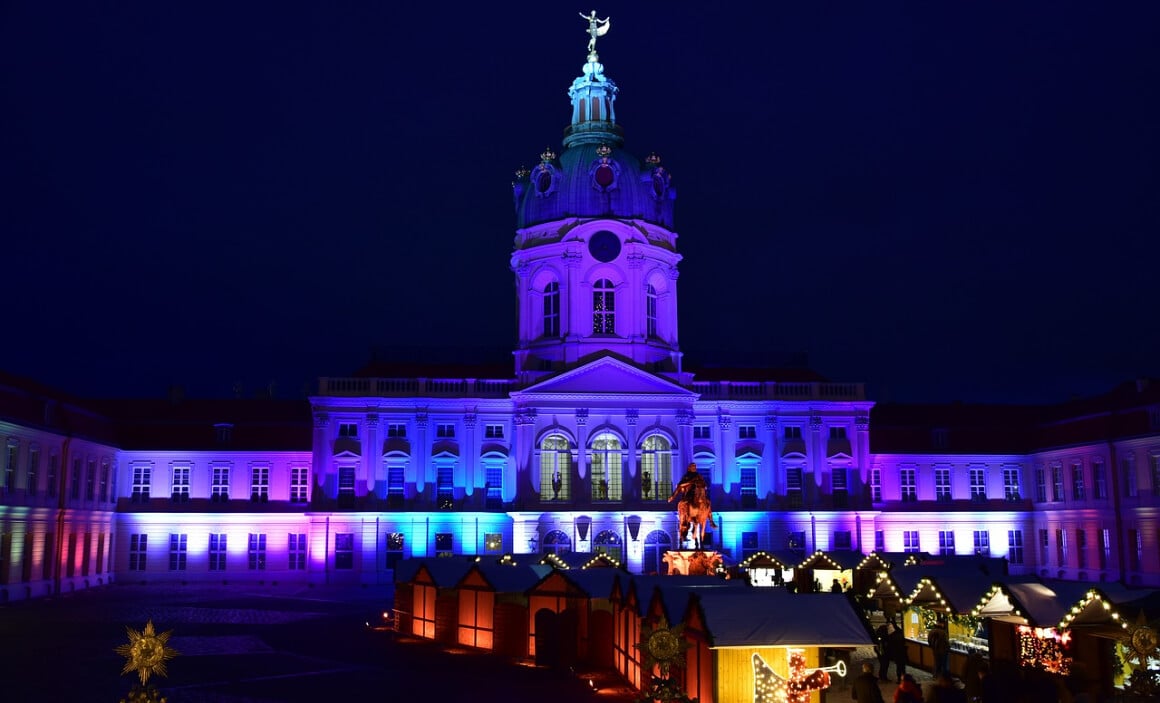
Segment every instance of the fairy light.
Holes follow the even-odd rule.
[[[1064,675],[1069,672],[1072,661],[1070,653],[1071,633],[1067,631],[1060,631],[1055,628],[1035,628],[1025,625],[1021,625],[1016,628],[1019,642],[1019,663],[1024,666],[1032,667],[1056,674]]]

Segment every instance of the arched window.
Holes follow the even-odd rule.
[[[541,500],[548,501],[566,501],[570,499],[571,470],[571,453],[568,439],[564,436],[559,434],[551,434],[542,439],[540,447]]]
[[[560,337],[560,291],[558,282],[552,281],[545,286],[543,293],[543,337]]]
[[[592,501],[620,501],[622,496],[621,487],[622,448],[619,438],[613,434],[605,432],[597,435],[592,440],[589,455],[591,459],[591,475]]]
[[[641,494],[644,500],[666,500],[671,493],[672,467],[672,445],[664,435],[654,434],[645,438],[642,444],[641,466],[642,470],[640,475],[641,485]]]
[[[643,553],[642,574],[658,574],[663,575],[667,573],[668,565],[663,562],[663,554],[672,547],[672,538],[666,532],[659,530],[651,531],[646,537]]]
[[[649,284],[646,289],[646,333],[649,338],[655,338],[658,336],[657,323],[657,292],[653,285]]]
[[[594,551],[597,553],[604,553],[616,560],[618,562],[623,563],[622,558],[622,540],[618,534],[608,529],[597,534],[594,540]]]
[[[542,554],[554,553],[559,554],[566,553],[571,551],[571,541],[568,535],[562,531],[558,530],[554,530],[545,535],[542,547]]]
[[[615,298],[614,287],[611,281],[607,279],[600,279],[593,287],[593,334],[615,334]]]

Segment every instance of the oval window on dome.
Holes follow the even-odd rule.
[[[596,184],[602,189],[607,189],[612,186],[615,180],[615,174],[612,168],[606,164],[602,164],[596,168],[593,176]]]
[[[663,174],[658,172],[653,173],[652,180],[654,195],[658,200],[664,197],[667,187],[666,180]]]
[[[537,191],[541,194],[546,194],[551,190],[553,177],[551,171],[547,169],[542,169],[538,175],[536,182]]]

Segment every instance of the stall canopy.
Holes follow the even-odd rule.
[[[798,568],[839,571],[851,571],[859,567],[867,557],[861,553],[850,550],[838,550],[824,551],[818,550],[808,557],[800,564]]]
[[[601,552],[594,553],[568,552],[561,553],[547,553],[539,562],[561,570],[599,568],[622,568],[622,564],[608,554]]]
[[[691,600],[689,607],[699,608],[710,635],[712,648],[737,647],[802,646],[851,647],[870,645],[874,642],[865,625],[843,594],[792,594],[780,589],[750,589],[738,592],[715,589],[698,589],[686,594]]]
[[[512,566],[486,562],[480,562],[470,566],[468,570],[457,583],[457,587],[464,588],[474,572],[481,578],[474,583],[483,583],[496,593],[523,593],[552,571],[551,567],[537,564],[533,565],[518,565]]]
[[[969,613],[977,604],[985,593],[989,592],[994,583],[993,577],[976,568],[956,566],[929,566],[924,565],[913,570],[921,575],[917,583],[903,599],[904,604],[910,606],[921,606],[948,613],[961,614]],[[903,569],[891,575],[899,575],[912,569]]]

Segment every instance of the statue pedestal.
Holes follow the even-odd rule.
[[[717,567],[722,564],[722,557],[716,550],[667,550],[663,556],[663,560],[668,566],[668,574],[673,575],[684,575],[688,576],[701,575],[715,575]]]

